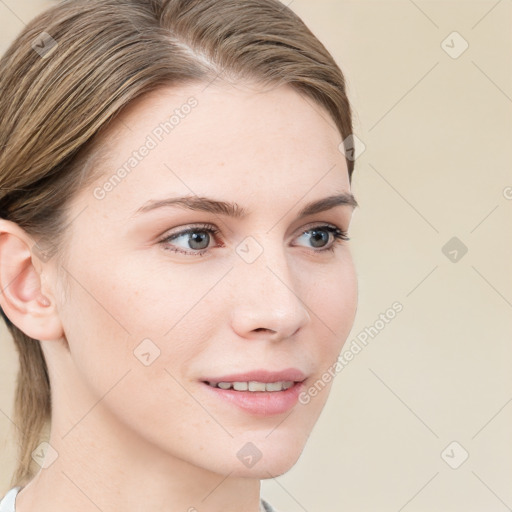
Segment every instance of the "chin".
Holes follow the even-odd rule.
[[[222,472],[229,473],[233,476],[248,478],[267,479],[282,475],[287,472],[297,463],[304,448],[304,444],[300,443],[274,443],[266,441],[267,443],[258,444],[261,450],[254,448],[254,446],[247,445],[245,453],[250,454],[247,463],[244,459],[244,454],[237,453],[235,460],[226,461],[227,465]],[[249,458],[252,454],[253,459]]]

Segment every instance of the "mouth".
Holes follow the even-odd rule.
[[[287,412],[297,404],[300,393],[305,389],[305,377],[301,380],[282,380],[270,381],[244,380],[230,381],[204,380],[200,382],[208,394],[226,403],[230,404],[247,413],[258,416],[265,416],[281,414]]]

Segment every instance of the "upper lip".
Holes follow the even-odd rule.
[[[213,377],[207,377],[202,379],[203,381],[212,382],[245,382],[254,381],[268,383],[283,381],[287,381],[302,382],[306,378],[305,374],[296,368],[290,368],[278,371],[271,371],[264,369],[255,370],[243,373],[239,373]]]

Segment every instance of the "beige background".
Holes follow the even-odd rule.
[[[354,215],[351,234],[360,292],[358,315],[346,347],[397,300],[404,307],[336,377],[331,397],[297,465],[285,475],[262,483],[262,495],[284,512],[395,511],[503,511],[512,508],[512,373],[510,369],[512,358],[512,187],[512,71],[512,1],[490,1],[368,1],[293,0],[290,5],[326,45],[344,71],[355,112],[355,132],[366,148],[356,161],[353,190],[361,206]],[[10,419],[17,360],[10,338],[2,324],[0,351],[0,492],[6,492],[15,461]],[[51,3],[35,0],[0,0],[0,46],[2,50],[32,16]],[[469,249],[456,263],[447,258],[441,248],[454,236]],[[470,456],[457,470],[452,468],[460,457],[464,449]],[[463,48],[464,40],[470,45],[459,57],[451,57]],[[444,451],[453,440],[459,445]]]

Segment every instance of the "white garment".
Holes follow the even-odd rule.
[[[15,502],[16,496],[21,488],[20,486],[12,488],[8,491],[0,503],[0,512],[15,512]]]
[[[4,497],[0,502],[0,512],[16,512],[15,503],[16,497],[18,493],[22,487],[18,486],[13,488],[8,491]],[[260,501],[260,512],[279,512],[264,500],[262,498]]]

